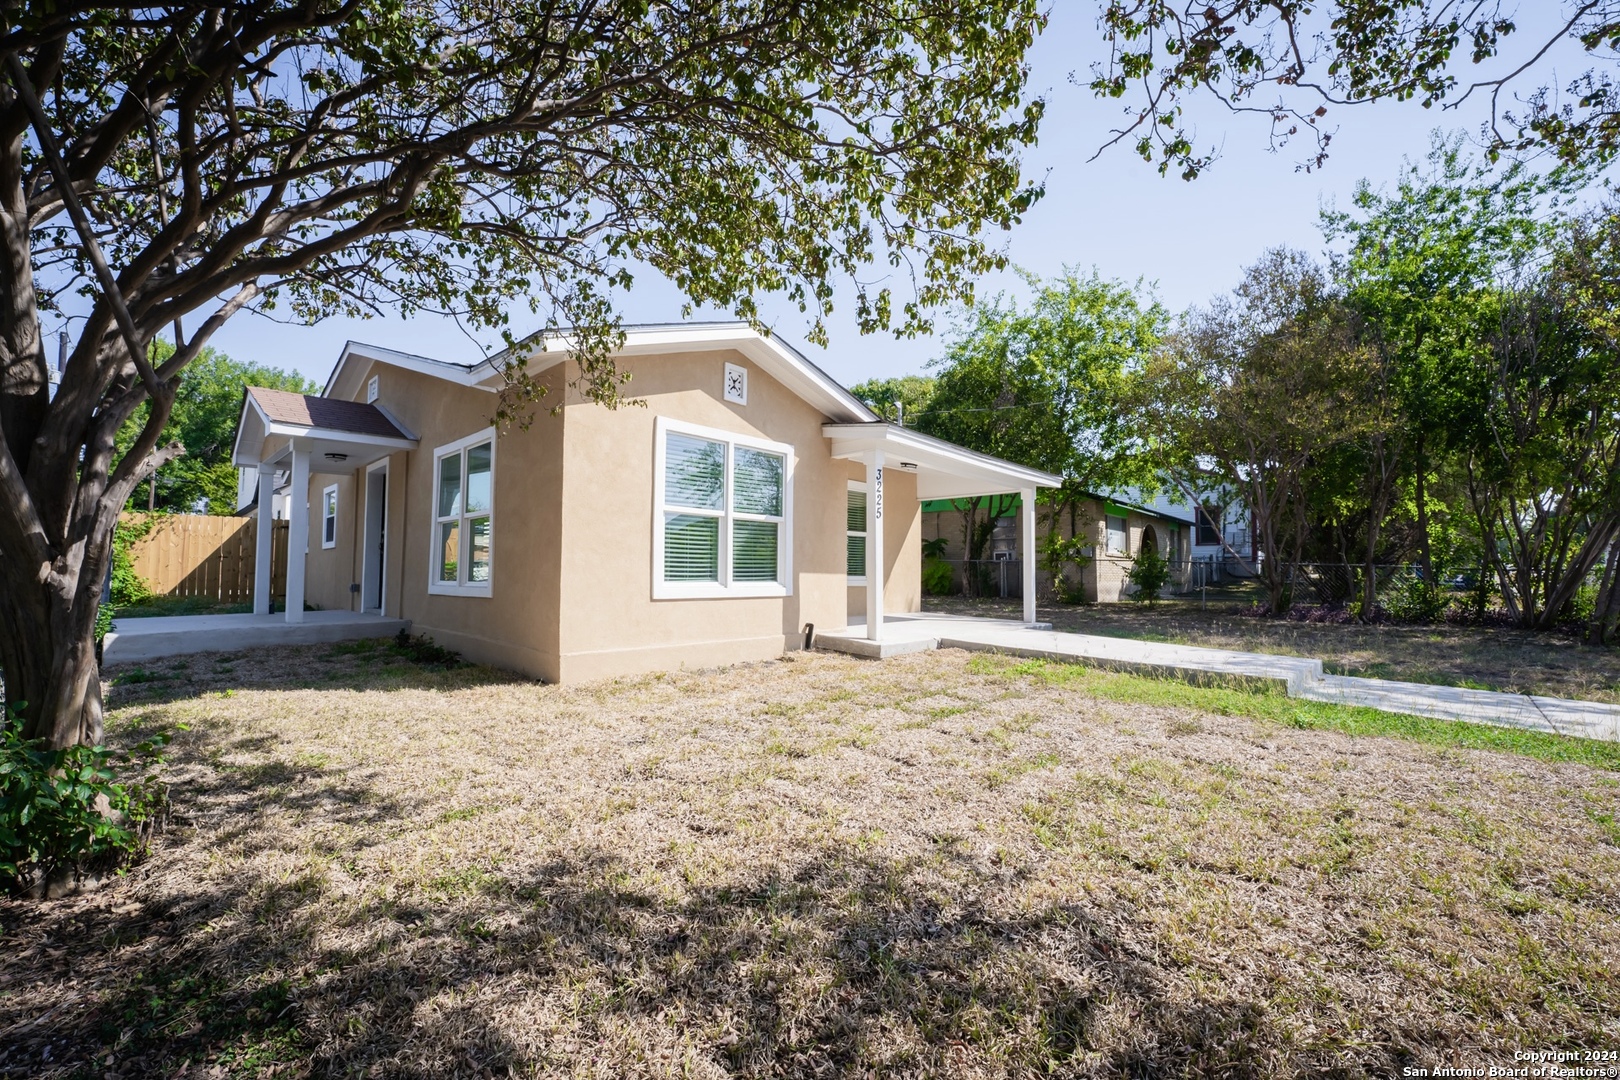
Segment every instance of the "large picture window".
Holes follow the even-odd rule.
[[[790,594],[792,447],[659,419],[656,436],[653,594],[655,599],[736,596],[779,596]]]
[[[494,430],[490,428],[434,451],[434,492],[429,591],[443,594],[489,596],[492,584],[492,557]]]
[[[849,585],[864,585],[867,567],[868,512],[866,486],[852,481],[848,484],[847,499],[846,542],[846,571]]]

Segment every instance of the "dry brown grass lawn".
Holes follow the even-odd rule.
[[[1133,704],[1128,676],[1103,684],[962,652],[915,655],[879,664],[819,654],[759,665],[570,688],[540,686],[482,669],[424,670],[374,647],[282,651],[264,659],[193,657],[138,674],[112,689],[116,736],[178,723],[174,824],[151,859],[109,888],[57,902],[0,906],[0,1075],[633,1076],[1394,1076],[1404,1063],[1508,1063],[1515,1049],[1620,1048],[1620,772],[1517,755],[1296,728],[1187,705]]]
[[[1164,601],[1150,609],[1131,603],[1082,606],[1042,606],[1039,615],[1060,630],[1165,641],[1199,646],[1320,658],[1330,673],[1620,703],[1620,648],[1587,647],[1565,632],[1533,632],[1497,627],[1329,624],[1266,619],[1242,614],[1229,603],[1211,603],[1206,611],[1195,601]],[[1020,619],[1019,601],[975,600],[958,597],[928,597],[925,602],[928,610]]]

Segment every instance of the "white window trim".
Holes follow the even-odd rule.
[[[367,381],[366,400],[367,403],[374,403],[378,400],[379,394],[379,376],[373,374]]]
[[[847,537],[858,535],[869,540],[870,536],[871,516],[871,507],[868,499],[867,513],[868,518],[866,531],[858,533],[847,528],[847,501],[846,505],[846,546],[845,550],[846,568],[846,582],[849,587],[864,587],[867,583],[866,575],[852,576],[847,574]],[[859,491],[865,494],[868,490],[868,486],[865,482],[850,480],[847,485],[847,491]],[[869,563],[871,556],[870,548],[866,552],[866,557]]]
[[[338,499],[339,485],[334,484],[324,487],[322,494],[322,510],[321,519],[322,537],[321,548],[330,549],[337,547],[338,519]],[[332,539],[327,541],[327,523],[329,519],[332,523],[331,532]],[[330,505],[331,511],[330,515],[326,512]]]
[[[1130,548],[1131,530],[1129,517],[1123,517],[1104,514],[1104,549],[1108,555],[1130,557]],[[1125,521],[1124,528],[1120,531],[1123,537],[1122,548],[1116,549],[1112,546],[1112,537],[1108,522],[1110,518]]]
[[[658,417],[655,426],[651,580],[653,600],[771,597],[792,596],[793,506],[794,448],[790,445]],[[739,446],[777,454],[783,457],[783,506],[778,543],[778,582],[757,582],[731,583],[731,523],[738,515],[731,509],[731,482],[735,449]],[[725,487],[720,512],[691,511],[687,508],[665,508],[665,475],[667,436],[675,432],[726,444]],[[664,582],[664,516],[667,509],[717,517],[720,521],[718,562],[719,582]],[[756,515],[743,514],[743,519],[769,520]]]
[[[463,596],[488,598],[492,596],[494,557],[493,530],[497,442],[495,428],[491,426],[449,444],[436,448],[433,453],[428,507],[430,527],[428,549],[428,593],[435,595]],[[490,580],[482,583],[461,582],[449,583],[438,580],[439,539],[438,492],[440,461],[445,457],[462,453],[468,448],[486,441],[490,443],[491,506],[488,515],[491,521]],[[462,505],[464,511],[467,485],[466,469],[463,462],[462,475]],[[461,542],[470,552],[470,532],[461,532]],[[470,561],[464,557],[459,560],[458,577]],[[459,518],[464,521],[468,516],[463,512]]]

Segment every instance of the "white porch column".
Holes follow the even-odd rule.
[[[1036,598],[1036,569],[1037,553],[1035,507],[1035,488],[1020,490],[1021,549],[1023,606],[1023,622],[1032,627],[1037,621]]]
[[[874,450],[867,459],[868,513],[866,551],[866,575],[867,589],[866,626],[868,639],[874,641],[880,640],[884,615],[883,591],[884,587],[884,455],[882,450]]]
[[[286,602],[285,618],[287,622],[302,622],[304,617],[305,583],[305,568],[309,529],[309,504],[308,500],[310,451],[294,441],[293,446],[289,508],[289,537],[287,563]]]
[[[273,536],[274,466],[261,463],[258,468],[257,521],[255,577],[253,595],[253,610],[255,614],[264,615],[270,612],[272,580]]]

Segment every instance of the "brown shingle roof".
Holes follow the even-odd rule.
[[[248,387],[247,392],[270,421],[385,438],[404,439],[409,438],[373,404],[334,399],[258,387]]]

